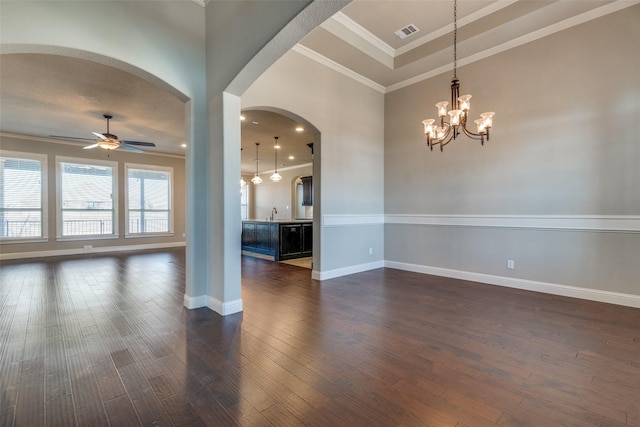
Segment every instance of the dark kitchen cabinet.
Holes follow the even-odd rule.
[[[243,250],[276,257],[277,251],[278,224],[271,222],[263,222],[245,221],[242,225],[242,240],[241,245]]]
[[[311,223],[300,223],[296,224],[291,224],[281,225],[280,230],[280,248],[279,259],[283,260],[311,256],[312,254],[312,249],[313,227]]]
[[[313,206],[313,180],[312,176],[301,177],[302,182],[303,192],[302,202],[302,206]]]
[[[313,238],[313,225],[311,221],[280,221],[276,222],[268,221],[243,221],[242,226],[242,237],[241,247],[243,251],[264,255],[271,257],[277,261],[312,256]]]

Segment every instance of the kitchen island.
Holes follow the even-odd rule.
[[[242,224],[242,240],[241,247],[243,254],[253,255],[278,261],[312,256],[312,249],[313,229],[312,220],[244,220]]]

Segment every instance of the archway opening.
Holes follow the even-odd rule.
[[[298,258],[309,258],[308,262],[299,264],[305,266],[319,265],[320,244],[319,219],[319,200],[320,175],[319,158],[313,154],[320,144],[320,132],[315,126],[305,119],[294,113],[273,107],[260,106],[242,109],[241,140],[241,173],[243,181],[247,183],[246,214],[242,220],[256,222],[275,222],[279,224],[277,238],[271,243],[272,247],[269,258],[278,261],[288,261]],[[276,170],[283,179],[278,182],[271,181],[270,177]],[[257,184],[251,181],[256,176],[260,177],[261,182]],[[286,241],[290,230],[293,241]],[[243,253],[247,254],[247,247],[243,244]],[[296,239],[292,237],[304,234]]]

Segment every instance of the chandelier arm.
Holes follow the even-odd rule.
[[[440,151],[443,152],[444,146],[448,144],[454,139],[453,135],[450,135],[448,138],[440,143]]]
[[[454,139],[455,139],[455,132],[452,131],[454,127],[450,126],[449,126],[446,133],[444,134],[442,138],[438,139],[435,144],[440,144],[442,152],[442,148]]]
[[[465,125],[460,126],[460,127],[463,131],[465,135],[472,139],[480,140],[484,138],[484,135],[477,133],[475,133],[467,129]]]
[[[439,138],[431,138],[432,141],[435,141],[435,143],[439,143],[442,141],[451,139],[452,135],[453,126],[450,125],[450,123],[443,120],[441,120],[441,127],[445,128],[446,130],[443,136]]]

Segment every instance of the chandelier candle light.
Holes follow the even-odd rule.
[[[256,173],[254,177],[250,180],[256,185],[261,184],[263,180],[260,178],[258,170],[258,165],[259,159],[258,152],[258,148],[260,144],[261,143],[257,142],[255,143],[256,147]]]
[[[461,132],[473,139],[480,140],[483,146],[485,139],[489,142],[489,135],[492,124],[492,119],[495,113],[493,112],[485,112],[480,115],[481,118],[474,121],[477,126],[477,133],[471,131],[467,129],[468,117],[472,95],[459,95],[460,85],[457,75],[457,0],[454,0],[454,59],[453,68],[454,74],[451,83],[451,105],[454,109],[447,111],[448,101],[443,101],[439,102],[435,105],[437,109],[439,119],[437,123],[435,119],[427,119],[422,122],[424,126],[424,130],[428,145],[432,151],[434,145],[440,145],[440,150],[443,151],[443,147],[456,138]],[[444,120],[449,115],[449,121]]]
[[[270,176],[270,179],[274,182],[278,182],[282,180],[282,176],[278,173],[277,168],[277,152],[280,147],[278,143],[279,136],[275,136],[274,139],[275,139],[274,146],[274,159],[275,169],[274,173]]]

